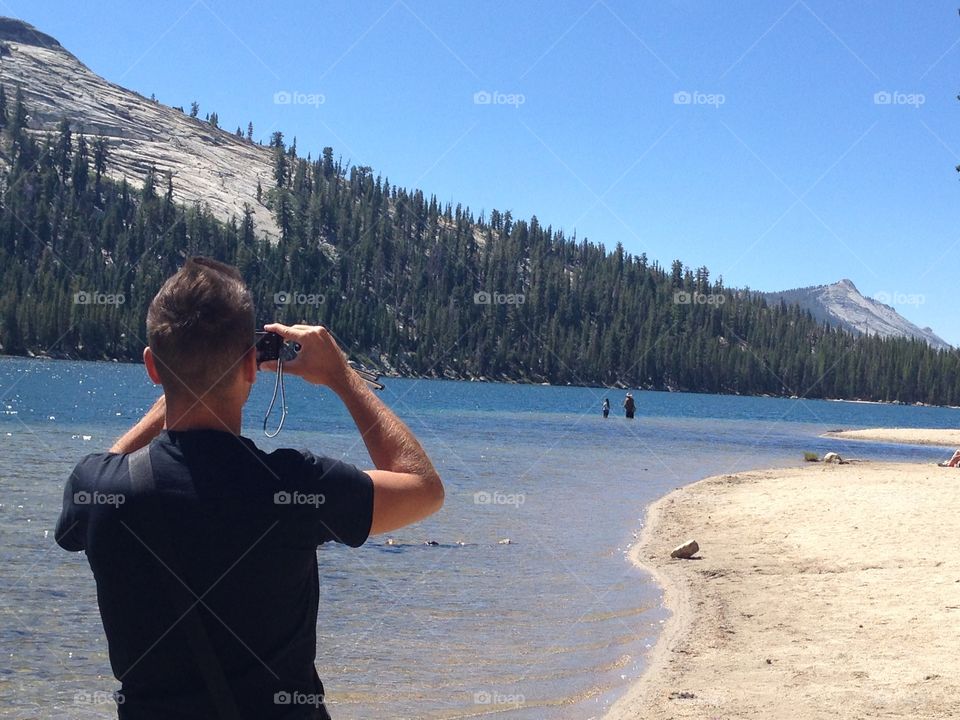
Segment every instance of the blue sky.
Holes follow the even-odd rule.
[[[729,286],[774,290],[852,279],[863,294],[884,300],[920,326],[929,325],[949,342],[960,345],[960,317],[957,313],[960,193],[958,119],[960,23],[955,2],[770,0],[729,3],[717,0],[485,2],[399,0],[259,3],[219,0],[170,0],[151,4],[109,0],[81,4],[43,0],[0,0],[0,13],[25,19],[53,36],[101,76],[173,106],[199,101],[202,115],[215,110],[228,130],[252,122],[260,140],[281,129],[303,155],[330,144],[345,161],[371,166],[395,184],[413,186],[478,212],[499,208],[613,247],[618,242],[667,266],[676,257],[693,267],[705,264]]]

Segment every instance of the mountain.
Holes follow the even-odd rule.
[[[107,81],[91,71],[55,39],[20,20],[0,16],[0,77],[11,98],[15,88],[21,87],[29,110],[28,129],[39,132],[55,131],[63,117],[70,119],[73,131],[106,138],[111,159],[110,175],[119,180],[125,178],[138,188],[152,167],[160,175],[171,174],[176,199],[187,204],[202,203],[221,221],[242,216],[245,202],[252,208],[259,233],[276,238],[278,230],[271,213],[255,197],[259,181],[265,189],[272,182],[271,151],[190,115]]]
[[[935,349],[951,349],[950,345],[928,328],[919,328],[901,315],[894,308],[877,300],[863,296],[850,279],[843,279],[836,283],[763,294],[769,303],[778,303],[782,300],[789,305],[795,304],[810,312],[815,319],[854,333],[890,337],[921,339]]]
[[[334,329],[345,350],[358,361],[393,375],[643,388],[659,390],[960,404],[960,350],[940,351],[915,338],[859,335],[819,322],[797,305],[770,304],[757,293],[728,289],[704,267],[689,268],[678,258],[668,265],[628,253],[613,237],[609,248],[497,208],[478,216],[465,206],[395,185],[366,166],[344,165],[329,147],[305,159],[276,132],[265,149],[100,80],[49,37],[19,22],[3,21],[0,52],[0,353],[135,361],[143,356],[145,311],[158,288],[191,255],[206,255],[237,266],[251,291],[259,322],[322,324]],[[214,180],[227,171],[230,182]]]

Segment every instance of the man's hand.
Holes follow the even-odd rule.
[[[327,386],[335,390],[343,387],[353,371],[348,364],[346,356],[340,349],[332,335],[322,326],[295,325],[290,327],[279,323],[264,325],[265,330],[276,333],[288,341],[297,342],[301,347],[296,359],[284,363],[284,371],[301,377],[314,384]],[[275,371],[277,366],[276,360],[262,363],[263,369]]]

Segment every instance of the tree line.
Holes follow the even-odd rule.
[[[141,359],[147,305],[161,284],[189,255],[204,254],[238,266],[254,294],[260,321],[321,323],[331,327],[350,355],[389,374],[730,393],[960,404],[960,351],[938,351],[917,340],[855,336],[817,321],[796,306],[770,305],[757,293],[727,288],[704,267],[690,269],[677,259],[667,268],[645,257],[566,235],[563,231],[496,210],[478,216],[462,205],[442,204],[419,190],[397,187],[365,166],[344,165],[327,146],[319,158],[303,157],[276,132],[270,140],[274,175],[257,195],[275,216],[281,237],[271,243],[258,234],[249,205],[240,216],[221,223],[205,208],[175,202],[171,177],[149,171],[141,187],[109,179],[110,142],[76,133],[65,118],[57,131],[43,135],[26,132],[28,112],[20,93],[10,99],[0,84],[0,350],[8,354],[39,354],[86,359]]]

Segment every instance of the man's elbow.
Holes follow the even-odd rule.
[[[437,473],[433,472],[426,479],[430,489],[430,514],[434,514],[442,508],[445,498],[445,490],[441,479]]]

